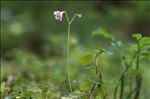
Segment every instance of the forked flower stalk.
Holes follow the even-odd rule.
[[[71,25],[73,22],[75,18],[75,17],[79,17],[79,18],[83,15],[79,14],[74,14],[74,15],[71,20],[70,20],[66,11],[55,11],[54,13],[56,21],[57,20],[62,21],[63,15],[64,14],[65,14],[67,21],[68,25],[68,29],[67,33],[68,31],[67,36],[67,76],[69,87],[71,94],[73,91],[71,82],[70,73],[70,29]]]

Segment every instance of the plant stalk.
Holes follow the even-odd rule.
[[[68,23],[68,31],[67,44],[67,70],[68,76],[68,80],[70,91],[71,92],[73,92],[72,89],[71,81],[70,76],[70,42],[69,44],[70,40],[70,23]]]
[[[68,30],[67,43],[67,75],[69,86],[70,92],[72,93],[73,92],[71,83],[70,72],[70,29],[71,25],[74,20],[77,15],[78,17],[78,14],[75,14],[70,21],[66,11],[63,12],[65,13],[68,24]]]
[[[120,78],[119,78],[119,84],[117,84],[114,91],[114,99],[116,99],[117,98],[117,91],[118,91],[118,87],[119,87],[119,85],[121,85],[122,82],[122,78],[124,80],[124,78],[123,77],[125,76],[125,74],[129,69],[131,67],[133,62],[136,58],[138,54],[138,52],[134,54],[134,56],[132,57],[132,60],[129,62],[129,64],[127,62],[125,62],[126,67],[123,73],[122,73],[122,75],[120,76]],[[120,92],[120,98],[121,98],[121,95],[122,93]],[[122,86],[122,89],[124,86]],[[124,83],[124,82],[123,82]],[[121,90],[120,91],[121,91]]]
[[[121,79],[120,92],[120,99],[123,99],[124,87],[124,83],[125,75],[123,75]]]
[[[95,58],[96,72],[96,80],[94,81],[98,82],[96,81],[100,80],[100,84],[102,84],[102,77],[99,66],[98,61],[99,60],[98,57],[102,52],[98,52],[100,53],[96,54]],[[97,83],[94,83],[91,89],[89,94],[88,99],[91,99],[91,97],[97,84]],[[101,87],[101,86],[102,85],[98,86]]]
[[[137,89],[135,94],[134,99],[138,99],[139,97],[141,87],[142,81],[142,75],[137,75],[136,78],[136,87]],[[140,55],[137,56],[136,65],[136,69],[139,70],[139,67]],[[138,47],[138,51],[136,52],[140,53],[141,48],[140,45],[140,40],[138,40],[137,43]]]

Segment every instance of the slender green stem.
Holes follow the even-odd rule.
[[[70,24],[71,26],[69,18],[66,11],[63,12],[65,13],[68,24],[68,29],[67,33],[68,31],[67,38],[67,77],[69,86],[70,92],[73,92],[71,83],[70,74],[70,45],[69,47],[70,43],[69,44],[70,40]]]
[[[128,94],[126,99],[130,99],[130,98],[132,95],[137,89],[138,88],[133,89],[129,94],[129,96]]]
[[[75,18],[75,17],[79,16],[78,17],[82,15],[78,14],[75,14],[71,20],[70,23],[71,24]]]
[[[137,58],[136,65],[136,69],[139,70],[139,59],[140,55],[138,55]],[[138,53],[140,53],[140,49],[141,51],[139,40],[138,42]]]
[[[67,45],[67,67],[68,79],[69,87],[71,92],[73,92],[72,89],[71,81],[70,76],[70,46],[69,48],[70,43],[69,45],[70,39],[70,24],[68,24],[68,32]]]
[[[73,92],[71,83],[70,72],[70,30],[71,24],[74,20],[76,16],[79,16],[79,14],[75,14],[71,20],[70,22],[68,15],[66,11],[64,11],[64,13],[66,16],[66,17],[68,24],[68,30],[67,43],[67,75],[69,86],[70,92],[72,93]]]
[[[96,71],[96,78],[98,74],[100,74],[99,62],[98,63],[99,59],[98,56],[103,52],[98,52],[100,53],[96,54],[95,59]],[[101,76],[102,75],[100,75],[100,76]]]
[[[98,59],[99,61],[98,56],[103,52],[100,52],[96,54],[95,58],[96,72],[96,77],[95,81],[98,82],[96,81],[100,80],[100,84],[99,88],[101,88],[102,81],[102,77],[101,72],[99,68]],[[98,84],[96,83],[94,83],[91,89],[89,94],[88,99],[91,99],[93,93],[95,88]]]
[[[138,79],[137,84],[137,89],[135,94],[134,99],[138,99],[139,97],[141,87],[142,83],[142,75],[138,76],[138,77],[137,81]]]
[[[124,71],[120,77],[119,80],[119,84],[116,85],[114,93],[114,99],[116,99],[118,88],[121,83],[122,80],[126,73],[132,65],[133,61],[135,60],[139,53],[137,53],[139,52],[135,53],[130,62],[129,61],[129,65],[125,60],[125,63],[126,67]],[[124,87],[123,85],[122,88]]]
[[[129,90],[131,94],[132,88],[132,77],[130,75],[129,80]]]
[[[97,84],[98,83],[94,83],[91,89],[89,94],[88,99],[91,99],[92,94]],[[100,74],[98,74],[96,78],[95,82],[97,82],[100,76]]]
[[[70,23],[67,12],[65,10],[64,13],[65,13],[68,24]]]
[[[123,99],[124,87],[124,83],[125,75],[123,75],[121,79],[121,83],[120,90],[120,99]]]
[[[134,99],[138,99],[140,92],[142,80],[142,76],[141,75],[137,75],[136,78],[136,88],[137,88]],[[139,70],[139,67],[140,55],[138,55],[136,61],[136,69]],[[141,50],[140,41],[139,39],[137,42],[138,47],[138,51],[136,52],[140,53]]]
[[[118,83],[115,88],[114,95],[114,99],[116,99],[118,89],[119,85],[119,83]]]

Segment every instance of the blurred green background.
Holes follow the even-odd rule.
[[[62,54],[62,50],[65,43],[60,40],[65,40],[67,29],[66,19],[64,18],[62,22],[59,22],[54,19],[53,11],[58,10],[66,10],[71,18],[75,13],[81,13],[83,17],[80,19],[76,19],[75,23],[73,23],[72,30],[72,36],[76,42],[83,45],[95,42],[96,39],[91,38],[91,32],[101,27],[106,28],[110,32],[124,39],[130,37],[134,33],[141,33],[144,35],[150,35],[149,26],[150,21],[149,6],[149,2],[143,1],[136,1],[138,2],[132,1],[119,2],[103,1],[96,1],[98,2],[90,1],[87,2],[83,1],[62,1],[64,2],[56,1],[51,2],[47,1],[44,2],[40,1],[7,1],[9,2],[2,1],[1,6],[1,35],[2,53],[4,54],[11,50],[18,48],[28,50],[42,55],[49,54],[50,56],[50,53],[55,55]],[[96,43],[99,44],[99,42]]]
[[[144,36],[150,36],[150,1],[85,1],[1,1],[1,55],[0,53],[1,58],[2,78],[1,82],[3,81],[7,81],[10,77],[14,77],[11,85],[14,90],[21,90],[25,84],[30,85],[38,83],[48,83],[52,91],[55,92],[56,96],[62,92],[64,92],[69,89],[64,89],[68,86],[66,83],[66,61],[67,27],[67,21],[65,16],[61,22],[54,19],[54,10],[67,11],[70,19],[76,13],[83,14],[81,19],[76,18],[74,22],[71,27],[71,37],[70,41],[71,49],[71,62],[72,80],[74,84],[74,87],[79,86],[84,81],[92,79],[87,77],[92,74],[92,73],[84,69],[79,63],[79,58],[87,53],[93,53],[94,48],[108,48],[111,44],[111,40],[106,39],[100,36],[92,36],[91,33],[99,28],[103,28],[107,30],[110,34],[115,35],[117,39],[121,40],[126,43],[130,43],[134,40],[130,37],[134,33],[140,33]],[[114,88],[113,83],[118,79],[120,74],[124,67],[120,65],[118,58],[114,55],[111,56],[107,55],[103,55],[101,61],[104,78],[106,80],[106,84],[110,91]],[[150,95],[150,67],[148,65],[148,61],[144,61],[142,69],[144,73],[144,79],[142,91],[141,99],[147,99]]]

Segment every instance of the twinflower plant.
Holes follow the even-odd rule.
[[[64,13],[65,15],[67,20],[68,26],[67,42],[67,75],[68,81],[70,92],[73,92],[71,81],[70,76],[70,46],[69,48],[70,42],[69,44],[70,40],[70,29],[71,25],[76,17],[80,18],[83,16],[80,14],[74,14],[74,16],[70,19],[68,16],[67,11],[54,11],[55,19],[59,21],[62,21]]]

